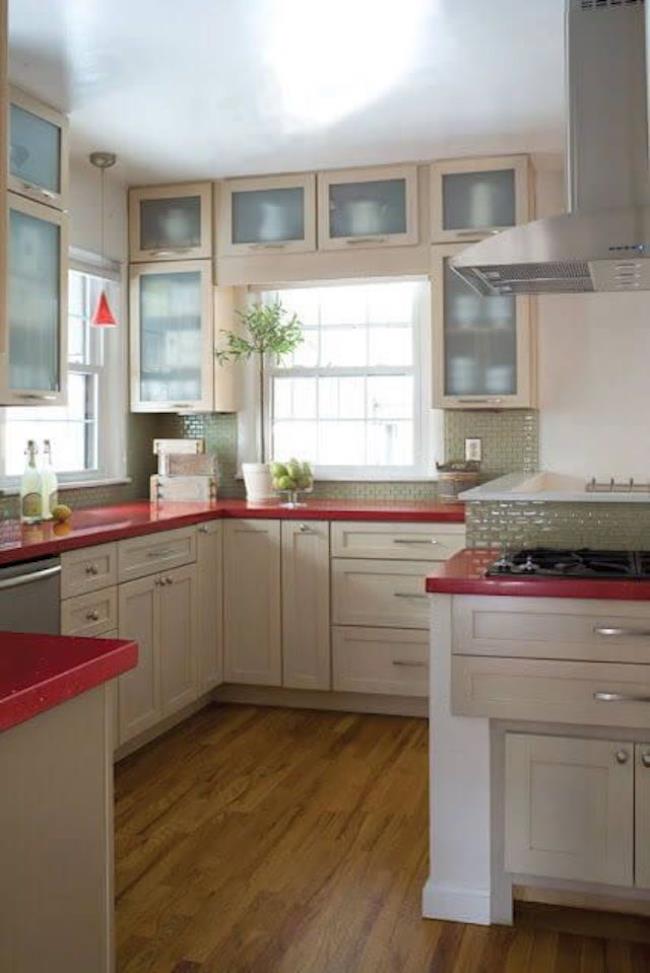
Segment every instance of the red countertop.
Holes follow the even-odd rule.
[[[426,590],[430,593],[478,595],[504,595],[509,596],[620,600],[650,600],[650,581],[571,579],[567,578],[519,577],[500,576],[486,578],[486,570],[499,556],[499,551],[480,549],[471,550],[467,549],[456,553],[447,561],[439,565],[440,574],[426,579]]]
[[[176,502],[158,504],[142,501],[76,511],[68,523],[55,525],[48,523],[32,526],[22,526],[16,521],[0,522],[0,565],[29,560],[78,548],[191,525],[207,520],[226,518],[256,518],[277,519],[463,523],[465,519],[464,505],[459,503],[409,502],[388,501],[379,502],[322,500],[309,500],[306,505],[296,509],[289,509],[278,503],[266,505],[252,505],[243,500],[225,500],[212,503]]]
[[[96,639],[0,632],[0,731],[6,730],[107,681],[136,666],[138,655],[137,643],[127,640]]]

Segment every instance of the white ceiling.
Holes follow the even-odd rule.
[[[10,75],[14,82],[70,114],[74,155],[100,149],[118,152],[122,175],[130,182],[273,172],[495,152],[561,150],[563,133],[563,0],[38,0],[10,0]]]

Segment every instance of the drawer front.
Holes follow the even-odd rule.
[[[331,529],[332,555],[338,557],[371,559],[420,560],[438,561],[445,560],[465,546],[465,528],[463,524],[377,523],[360,523],[334,522]]]
[[[120,542],[118,546],[118,576],[120,583],[194,562],[196,558],[196,529],[192,527],[155,534]]]
[[[118,626],[117,589],[114,585],[99,592],[94,592],[65,600],[61,604],[61,630],[63,635],[90,637],[105,635]]]
[[[111,543],[64,553],[61,558],[62,569],[61,588],[61,597],[65,599],[111,586],[117,583],[117,547],[116,543]]]
[[[478,716],[493,718],[621,727],[646,727],[650,725],[650,665],[637,665],[456,656],[452,661],[452,710],[455,715]]]
[[[600,662],[650,663],[650,606],[641,603],[565,599],[464,596],[453,599],[453,652],[459,654],[544,659],[551,658]]]
[[[428,562],[386,562],[370,560],[332,559],[332,588],[333,622],[340,625],[356,625],[377,627],[428,628],[428,598],[425,592],[425,578],[436,573],[436,567]]]
[[[428,695],[428,660],[429,648],[427,632],[392,629],[334,627],[332,640],[333,688],[339,691],[425,697]]]

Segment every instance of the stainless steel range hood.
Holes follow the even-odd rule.
[[[498,234],[467,248],[450,261],[455,271],[483,295],[495,295],[650,290],[650,183],[648,129],[649,81],[646,49],[650,44],[650,0],[647,5],[641,0],[566,0],[567,93],[569,111],[567,153],[569,214],[536,221]]]

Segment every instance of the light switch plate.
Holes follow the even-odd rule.
[[[480,462],[482,458],[482,440],[479,438],[465,438],[465,461],[473,461]]]

